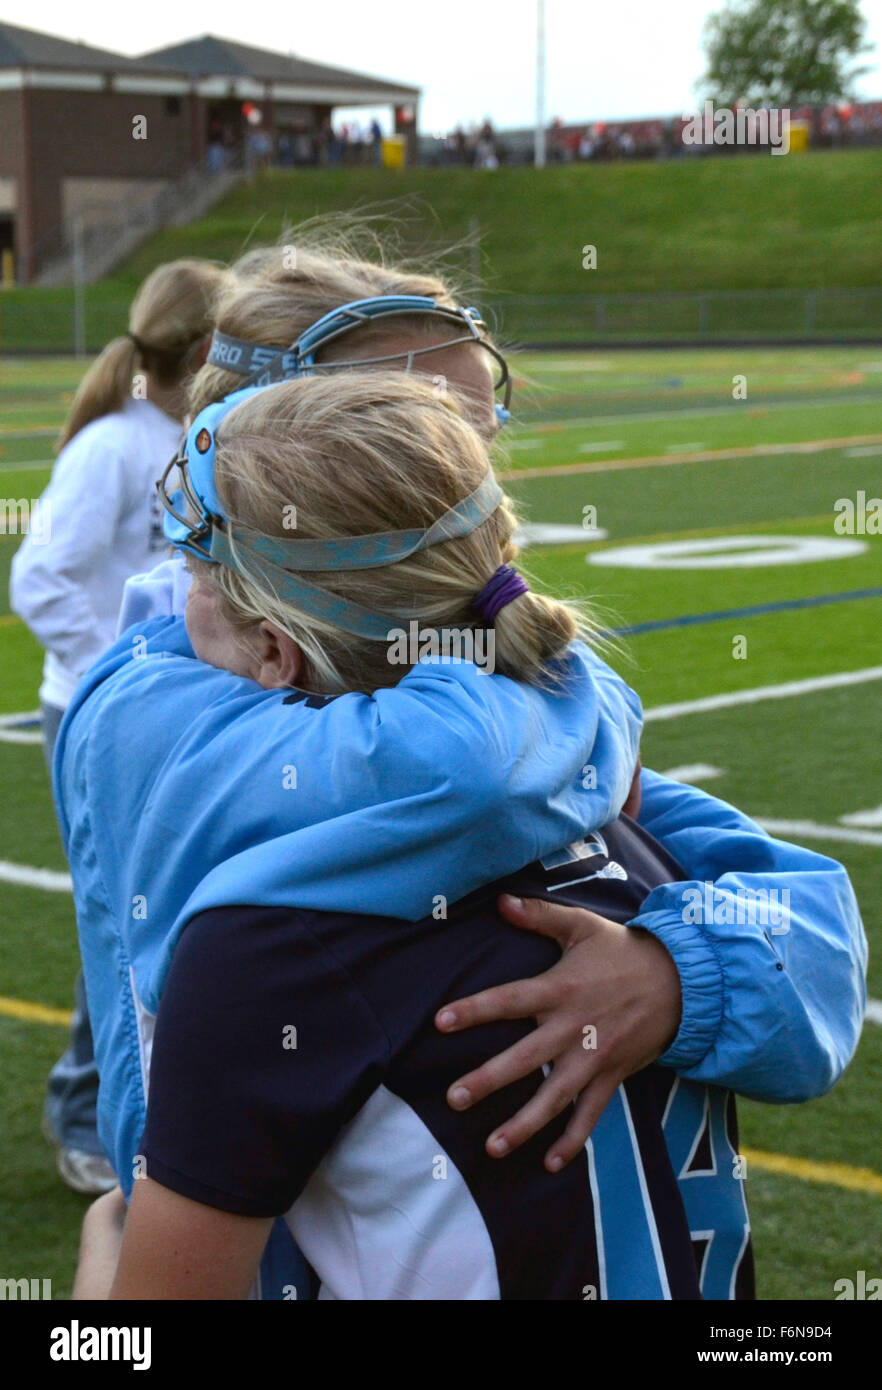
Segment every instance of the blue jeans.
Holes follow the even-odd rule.
[[[83,978],[80,970],[75,985],[75,998],[68,1047],[49,1075],[45,1111],[45,1115],[59,1143],[66,1148],[74,1148],[105,1157],[105,1151],[98,1137],[96,1117],[98,1089],[98,1076]],[[57,707],[43,703],[42,708],[45,758],[51,774],[52,755],[58,731],[64,711]]]

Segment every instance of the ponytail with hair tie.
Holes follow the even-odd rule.
[[[492,622],[501,610],[519,596],[529,591],[529,586],[522,576],[511,566],[503,564],[496,570],[487,583],[475,596],[472,605],[487,622]]]
[[[61,434],[58,448],[64,448],[86,425],[122,409],[132,389],[132,377],[136,360],[165,388],[177,387],[186,375],[187,354],[194,344],[211,332],[216,300],[229,275],[216,265],[201,260],[181,260],[157,267],[139,288],[131,307],[129,324],[134,325],[108,343],[87,372],[77,392]]]

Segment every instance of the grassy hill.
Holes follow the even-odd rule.
[[[283,227],[322,212],[350,209],[404,197],[409,208],[398,230],[404,249],[413,253],[460,244],[451,261],[466,272],[479,270],[481,301],[500,303],[513,331],[540,337],[538,318],[555,337],[572,317],[565,304],[521,305],[516,296],[574,296],[882,287],[882,151],[853,151],[783,157],[722,157],[647,163],[501,169],[492,173],[466,169],[268,171],[239,189],[204,220],[157,234],[122,270],[88,291],[87,331],[91,346],[116,329],[124,317],[124,304],[144,274],[161,261],[188,254],[231,260],[247,245],[276,239]],[[60,332],[69,344],[70,292],[29,290],[0,295],[0,347],[51,345]],[[842,331],[877,331],[858,295],[843,308]],[[462,245],[476,220],[481,236],[480,266]],[[597,270],[582,269],[582,248],[589,243],[597,247]],[[799,331],[803,318],[786,319],[783,299],[780,332]],[[667,330],[675,335],[690,328],[672,321]],[[578,301],[594,315],[596,301]]]

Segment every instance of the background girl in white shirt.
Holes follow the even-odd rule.
[[[227,275],[219,267],[202,260],[181,260],[158,267],[141,285],[131,305],[128,332],[106,345],[82,381],[61,434],[59,455],[49,484],[40,501],[40,524],[33,526],[12,562],[10,601],[46,651],[40,692],[46,759],[50,767],[57,730],[79,680],[115,637],[118,609],[126,579],[155,565],[166,551],[155,483],[180,441],[188,381],[205,359],[215,303]],[[115,1182],[94,1128],[97,1080],[82,976],[78,978],[69,1047],[50,1075],[43,1131],[59,1146],[58,1169],[68,1185],[82,1192],[104,1192]],[[101,523],[96,525],[96,502],[100,499]]]

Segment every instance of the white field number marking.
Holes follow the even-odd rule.
[[[653,543],[616,547],[592,553],[585,558],[587,563],[611,567],[666,569],[718,569],[742,567],[759,567],[843,559],[863,553],[867,547],[865,542],[841,537],[737,536]]]

